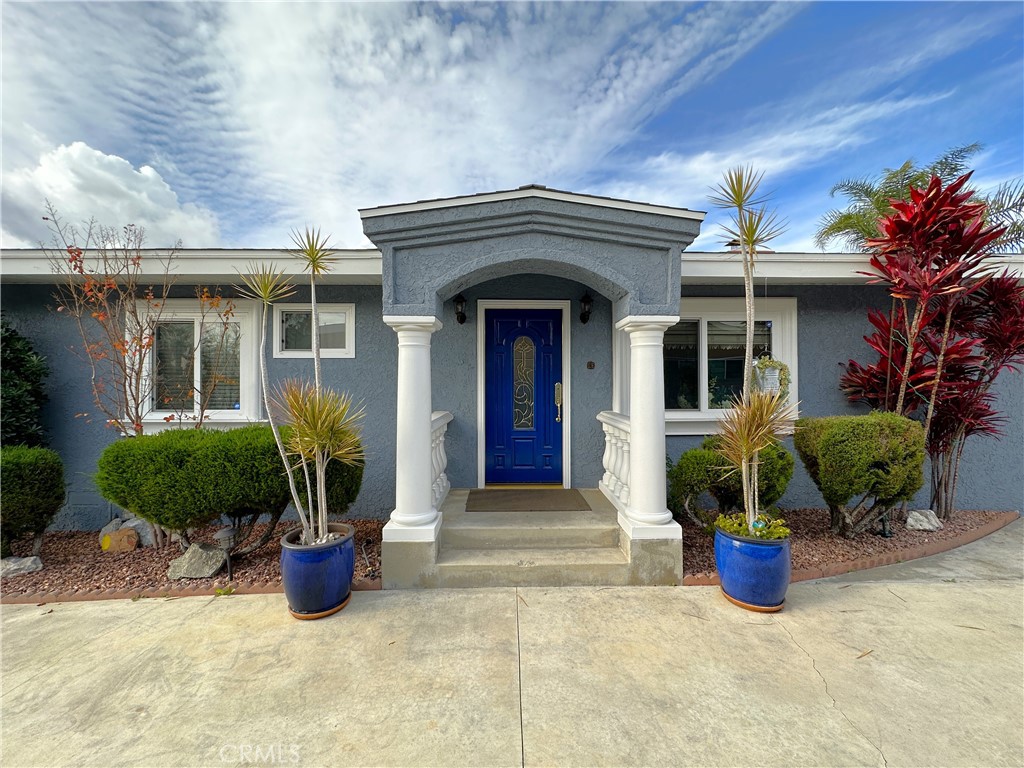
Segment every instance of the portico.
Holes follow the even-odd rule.
[[[613,508],[625,567],[612,583],[676,583],[682,574],[681,531],[666,507],[664,382],[661,373],[664,332],[679,320],[680,253],[697,236],[704,213],[569,193],[533,186],[510,191],[361,210],[365,233],[382,252],[383,318],[397,336],[397,434],[395,464],[395,507],[383,532],[383,576],[385,587],[445,586],[443,526],[452,470],[471,487],[485,488],[499,482],[525,488],[559,486],[601,489],[592,506]],[[576,300],[583,291],[598,294],[593,327],[575,315]],[[453,321],[451,299],[473,295],[465,326]],[[515,550],[515,533],[504,537],[505,548]],[[523,529],[521,539],[538,543],[537,537]],[[610,363],[598,370],[596,359]],[[510,573],[509,584],[523,576]]]

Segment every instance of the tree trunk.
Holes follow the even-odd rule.
[[[894,336],[893,331],[895,324],[895,320],[897,305],[897,299],[893,297],[891,303],[889,323],[888,355],[886,359],[886,379],[885,392],[884,411],[891,411],[891,383],[892,355],[894,343]]]
[[[314,363],[315,384],[317,392],[320,393],[322,384],[321,375],[321,364],[318,309],[317,303],[315,281],[315,272],[311,269],[310,274],[311,296],[311,346],[313,355]]]
[[[939,352],[937,358],[937,363],[936,372],[929,400],[927,413],[924,424],[925,439],[927,440],[934,412],[937,397],[943,371],[944,359],[949,337],[952,314],[952,307],[950,307],[947,313]]]
[[[265,350],[269,303],[264,301],[262,315],[260,341],[260,374],[262,395],[268,421],[272,431],[279,454],[283,462],[293,503],[299,516],[303,531],[303,538],[308,538],[310,531],[310,524],[295,483],[294,473],[278,428],[273,418],[272,407],[269,391],[269,378]]]
[[[843,531],[844,523],[843,510],[841,506],[833,505],[829,505],[830,515],[830,531],[834,534],[839,534]]]
[[[753,354],[754,320],[755,316],[753,283],[754,255],[753,250],[743,246],[744,272],[745,306],[745,341],[744,374],[742,397],[744,404],[749,403],[752,376],[753,372]]]
[[[913,321],[908,334],[907,343],[906,357],[900,384],[900,390],[896,409],[896,413],[903,415],[903,411],[908,381],[913,360],[913,352],[914,344],[920,328],[921,319],[923,314],[923,309],[920,305],[915,308]]]

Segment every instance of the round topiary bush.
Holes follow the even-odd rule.
[[[10,326],[6,320],[0,320],[0,443],[7,446],[18,445],[36,446],[45,444],[45,435],[40,420],[41,409],[46,400],[44,382],[49,372],[45,359],[34,351],[30,342]]]
[[[771,445],[759,452],[758,481],[758,502],[763,509],[767,509],[775,504],[782,498],[792,478],[795,465],[794,457],[782,445]],[[719,438],[714,435],[703,440],[702,448],[715,454],[718,461],[717,470],[712,472],[712,480],[709,490],[718,504],[720,511],[724,513],[741,508],[742,500],[742,481],[739,471],[733,471],[726,459],[717,452]]]
[[[181,531],[206,524],[221,514],[225,487],[232,483],[229,477],[211,475],[205,450],[217,437],[218,433],[204,429],[170,429],[157,434],[129,437],[110,444],[101,455],[95,480],[96,486],[105,498],[143,519],[172,531]]]
[[[190,429],[170,429],[157,434],[126,438],[108,446],[99,461],[95,482],[104,497],[142,518],[169,530],[180,531],[206,524],[222,515],[231,518],[236,527],[248,532],[261,516],[270,515],[268,535],[241,553],[251,551],[269,539],[272,528],[292,501],[284,468],[270,426],[253,425],[230,430]],[[327,473],[328,505],[332,514],[345,514],[361,488],[362,468],[330,462]],[[306,493],[300,472],[296,475],[300,494]]]
[[[923,470],[925,439],[922,425],[917,421],[892,413],[875,412],[868,415],[798,419],[795,445],[808,474],[819,489],[830,510],[833,531],[852,536],[867,528],[896,504],[912,498],[924,483]]]
[[[10,556],[10,542],[30,533],[37,537],[32,553],[38,556],[43,533],[65,501],[65,487],[62,461],[56,452],[45,448],[21,446],[5,446],[0,451],[0,557]]]

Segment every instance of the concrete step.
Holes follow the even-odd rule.
[[[613,514],[588,510],[555,512],[453,512],[446,514],[443,520],[440,539],[442,548],[482,549],[487,548],[569,548],[614,547],[619,543],[619,527]]]
[[[449,549],[440,551],[437,562],[438,586],[450,588],[504,586],[567,586],[624,585],[629,583],[629,560],[618,546],[584,548],[553,548]]]

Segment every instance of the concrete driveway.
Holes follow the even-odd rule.
[[[1024,766],[1024,524],[1019,521],[978,543],[926,560],[791,587],[785,612],[772,616],[747,613],[726,602],[715,588],[542,588],[359,593],[339,615],[313,623],[291,620],[279,595],[2,606],[2,766],[218,766],[247,765],[358,766],[741,765]]]

